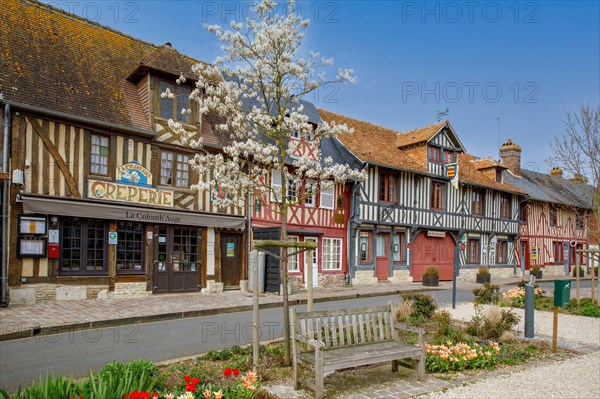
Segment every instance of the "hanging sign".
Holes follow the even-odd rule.
[[[455,189],[458,189],[458,172],[459,170],[458,163],[453,163],[451,164],[447,164],[446,166],[447,176],[450,180],[450,182]]]

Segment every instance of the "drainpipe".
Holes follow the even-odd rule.
[[[348,252],[349,256],[348,263],[348,285],[352,286],[353,276],[355,272],[355,264],[354,264],[356,257],[354,256],[355,246],[356,228],[356,224],[354,219],[356,214],[356,196],[358,191],[359,183],[355,181],[351,190],[350,203],[350,212],[348,234]]]
[[[8,245],[7,218],[8,205],[7,207],[8,196],[7,192],[9,188],[8,180],[4,180],[2,190],[2,226],[1,224],[2,240],[1,246],[2,250],[1,265],[1,270],[0,274],[2,287],[1,292],[0,306],[4,307],[8,306],[7,293],[8,286],[7,281],[7,249]],[[2,166],[2,173],[8,173],[8,144],[9,132],[11,121],[11,112],[9,104],[5,104],[4,113],[3,151]]]

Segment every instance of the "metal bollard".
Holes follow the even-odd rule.
[[[535,277],[531,274],[529,283],[525,285],[525,338],[534,338],[534,285]]]

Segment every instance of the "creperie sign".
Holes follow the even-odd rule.
[[[174,201],[174,192],[170,190],[165,190],[119,183],[89,179],[88,182],[88,198],[117,201],[158,206],[173,207]]]

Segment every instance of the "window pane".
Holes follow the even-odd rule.
[[[163,185],[171,185],[172,181],[173,167],[173,153],[167,152],[161,152],[161,174],[160,183]]]
[[[386,236],[384,235],[378,234],[376,240],[376,256],[386,256],[387,252],[386,245]]]
[[[143,224],[132,222],[119,222],[117,226],[118,239],[117,250],[117,270],[124,271],[143,271],[144,268],[142,260],[143,244]]]
[[[288,270],[291,271],[299,271],[299,267],[298,254],[295,254],[288,257]],[[288,236],[288,240],[291,241],[298,242],[299,238],[296,236]],[[298,250],[295,248],[288,248],[288,253],[295,252]]]
[[[369,259],[370,236],[370,233],[366,232],[362,232],[361,231],[359,240],[360,252],[360,260],[363,261],[368,261]]]
[[[174,100],[171,98],[161,96],[167,89],[174,95],[174,85],[165,81],[161,81],[160,90],[160,118],[173,119],[174,105]]]
[[[190,108],[189,103],[190,88],[186,86],[177,86],[177,114],[175,119],[179,120],[185,123],[190,123],[190,114],[186,111]],[[185,113],[181,112],[185,109]]]
[[[91,146],[90,150],[91,154],[90,161],[90,173],[95,174],[108,175],[109,138],[105,136],[93,135],[91,137]]]

